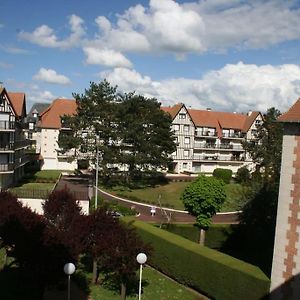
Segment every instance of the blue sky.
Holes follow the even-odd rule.
[[[182,102],[191,107],[204,109],[209,107],[215,110],[244,112],[250,110],[259,110],[263,111],[272,106],[284,111],[300,97],[300,1],[258,0],[249,1],[227,0],[187,1],[159,0],[141,1],[114,0],[106,1],[93,0],[83,1],[76,0],[51,1],[29,0],[0,0],[0,15],[0,79],[8,91],[26,92],[28,109],[35,102],[50,102],[58,97],[72,98],[72,92],[83,93],[90,81],[99,82],[105,78],[124,92],[135,91],[148,97],[156,97],[164,106]]]

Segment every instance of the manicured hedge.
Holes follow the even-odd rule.
[[[134,221],[133,224],[137,229],[140,235],[145,242],[150,242],[154,250],[149,262],[150,265],[178,281],[216,299],[227,300],[238,299],[257,300],[262,298],[268,293],[270,281],[259,268],[219,252],[197,244],[179,236],[145,223],[138,221]]]
[[[227,184],[229,184],[231,179],[232,179],[232,170],[220,168],[216,168],[213,172],[213,176],[216,178],[221,179]]]

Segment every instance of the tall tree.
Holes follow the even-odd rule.
[[[205,232],[208,228],[211,223],[211,217],[217,213],[220,209],[226,198],[225,185],[223,181],[213,177],[207,177],[201,174],[198,178],[186,187],[181,196],[181,200],[183,201],[185,207],[191,215],[196,216],[196,224],[200,229],[200,236],[199,241],[201,245],[204,245],[205,237]]]
[[[248,200],[242,210],[243,211],[240,217],[240,223],[228,240],[224,246],[224,250],[230,254],[254,264],[258,265],[266,274],[270,275],[272,259],[276,220],[281,162],[282,146],[283,128],[282,123],[276,122],[280,114],[279,110],[270,107],[265,115],[263,124],[257,128],[257,142],[248,142],[244,144],[245,149],[250,155],[256,164],[256,168],[251,177],[249,192],[247,196]]]
[[[120,162],[128,167],[129,174],[131,178],[135,175],[139,174],[143,171],[149,171],[166,168],[171,161],[170,154],[175,151],[176,147],[174,143],[174,138],[170,130],[172,121],[171,117],[160,109],[160,103],[154,98],[148,98],[132,93],[128,93],[123,96],[119,111],[118,125],[121,141],[121,145]]]
[[[96,153],[96,147],[99,155],[100,170],[105,177],[109,177],[113,172],[113,167],[122,165],[129,169],[129,173],[131,176],[142,170],[155,170],[160,167],[167,167],[170,159],[169,156],[175,150],[175,146],[171,130],[171,118],[160,109],[160,103],[155,99],[150,99],[131,93],[123,95],[118,94],[116,87],[112,87],[108,82],[104,80],[98,84],[94,83],[90,83],[90,88],[85,90],[84,95],[74,94],[78,106],[76,116],[63,117],[63,122],[72,130],[61,133],[59,139],[59,145],[64,152],[73,147],[82,152],[90,153],[94,158]]]
[[[280,111],[272,107],[267,112],[264,116],[264,121],[258,128],[256,137],[257,137],[256,141],[247,141],[243,144],[244,148],[250,155],[256,165],[256,168],[254,176],[259,176],[261,182],[268,185],[273,184],[277,185],[279,182],[281,162],[282,145],[283,129],[282,123],[276,122],[277,119],[280,115]]]

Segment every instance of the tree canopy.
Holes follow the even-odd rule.
[[[78,106],[76,116],[64,116],[62,120],[65,126],[72,130],[61,132],[59,138],[59,145],[64,152],[75,147],[77,155],[85,153],[95,160],[96,148],[98,148],[100,169],[104,177],[110,177],[115,171],[116,167],[121,167],[130,178],[141,173],[143,171],[155,171],[160,168],[167,168],[170,162],[170,154],[175,151],[176,147],[171,129],[171,116],[160,109],[160,103],[154,98],[149,98],[133,93],[119,94],[116,87],[113,87],[105,80],[98,84],[91,83],[89,89],[86,89],[84,94],[74,94]]]
[[[201,174],[198,178],[186,187],[181,197],[185,207],[192,215],[196,217],[196,225],[202,229],[206,230],[211,223],[211,219],[214,214],[219,211],[222,205],[226,198],[225,185],[223,181],[218,179],[214,177],[208,177]]]

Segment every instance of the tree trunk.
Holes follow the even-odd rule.
[[[93,272],[92,281],[95,285],[97,282],[98,277],[97,266],[97,262],[94,258],[93,263]]]
[[[201,228],[200,227],[199,236],[199,244],[202,246],[204,246],[205,242],[205,230]]]
[[[126,298],[126,285],[123,281],[121,284],[121,300],[125,300]]]

